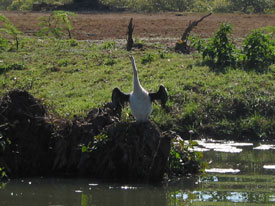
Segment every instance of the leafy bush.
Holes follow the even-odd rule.
[[[203,12],[207,11],[222,12],[230,12],[239,11],[247,13],[253,13],[251,12],[259,13],[263,13],[267,11],[274,11],[274,7],[275,5],[272,0],[149,0],[151,1],[145,0],[137,0],[139,1],[131,0],[100,0],[100,2],[112,8],[127,8],[142,11],[186,11]]]
[[[190,11],[193,7],[193,6],[196,1],[194,0],[149,0],[151,1],[144,0],[140,0],[136,1],[132,0],[101,0],[102,3],[111,7],[116,8],[131,8],[135,10],[144,11],[184,11],[188,10]]]
[[[185,175],[189,173],[192,174],[198,173],[199,171],[203,171],[205,168],[206,164],[202,162],[203,153],[192,151],[193,147],[197,145],[197,143],[193,141],[189,141],[187,145],[181,137],[177,136],[176,137],[172,139],[172,143],[169,158],[169,167],[170,171],[168,172],[172,173],[172,176],[180,176]]]
[[[203,39],[197,36],[196,36],[192,35],[194,36],[189,36],[188,40],[190,41],[190,45],[195,48],[198,52],[203,52],[203,51],[206,47],[206,41]]]
[[[155,59],[155,55],[151,53],[146,53],[146,54],[142,56],[141,61],[142,64],[146,64],[151,62]]]
[[[0,16],[0,22],[3,22],[4,26],[5,27],[0,27],[0,34],[6,35],[13,38],[16,45],[16,49],[20,48],[19,47],[19,34],[21,34],[21,33],[5,16],[1,15]],[[8,41],[2,40],[2,44],[3,44]]]
[[[73,29],[70,18],[75,15],[73,12],[59,11],[53,11],[50,16],[44,16],[40,18],[39,19],[40,23],[37,25],[41,27],[41,29],[38,33],[39,36],[52,36],[56,38],[60,38],[66,35],[65,34],[66,32],[68,36],[71,40],[72,36],[72,29]]]
[[[265,71],[270,65],[275,63],[275,42],[274,37],[275,33],[274,27],[270,27],[262,28],[258,30],[254,31],[249,35],[244,40],[242,49],[238,50],[236,47],[228,37],[232,30],[232,26],[229,24],[222,24],[219,29],[213,37],[208,42],[198,37],[194,36],[190,38],[191,44],[197,51],[202,53],[204,63],[205,63],[212,68],[220,70],[229,67],[235,68],[237,66],[249,70],[255,70],[259,72]]]
[[[0,51],[2,51],[8,48],[8,40],[0,37]]]
[[[6,179],[7,179],[7,175],[4,167],[0,167],[0,181]],[[1,190],[1,186],[0,188]]]
[[[223,23],[218,30],[213,38],[210,39],[210,40],[202,50],[203,59],[206,64],[213,68],[223,69],[227,67],[235,67],[236,61],[236,56],[234,55],[236,51],[236,49],[234,45],[228,36],[232,31],[232,27],[231,25],[227,23]]]
[[[106,41],[100,46],[104,49],[107,50],[114,49],[116,45],[114,41]]]
[[[11,63],[13,64],[4,65],[6,64],[0,65],[0,76],[3,72],[4,73],[11,70],[22,70],[26,69],[26,66],[24,64],[20,63]]]
[[[212,5],[213,11],[216,12],[221,12],[219,13],[226,12],[230,12],[230,1],[226,0],[213,0]]]
[[[12,0],[0,0],[0,7],[1,11],[2,9],[6,9],[12,2]]]
[[[9,10],[14,10],[27,11],[32,10],[32,8],[34,1],[32,0],[13,0],[9,6],[8,7]]]
[[[231,5],[232,9],[230,10],[237,11],[241,11],[245,13],[264,13],[266,9],[270,8],[272,5],[271,1],[269,0],[230,0]]]
[[[95,0],[90,0],[88,5],[93,5],[93,8],[97,8],[99,4],[105,5],[110,8],[131,9],[141,11],[183,11],[204,12],[208,11],[221,12],[230,12],[239,11],[247,13],[253,13],[251,12],[262,13],[267,12],[271,13],[275,11],[275,4],[273,0],[148,0]],[[9,0],[0,0],[0,9],[4,9],[25,11],[29,11],[33,9],[34,3],[41,3],[57,5],[64,4],[73,2],[70,0]],[[72,1],[79,4],[84,4],[88,0],[74,0]]]
[[[113,59],[115,58],[109,57],[106,59],[105,58],[104,65],[109,66],[111,66],[115,64],[117,62]]]
[[[68,40],[68,41],[71,47],[75,47],[78,46],[78,42],[74,39],[72,39]]]
[[[260,72],[264,72],[266,68],[272,64],[275,63],[275,41],[272,41],[269,35],[265,34],[261,31],[260,30],[256,30],[251,33],[251,34],[247,36],[244,42],[241,61],[242,61],[245,68],[249,70],[255,69],[256,70]]]

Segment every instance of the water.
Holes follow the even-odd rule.
[[[194,148],[196,150],[204,151],[204,158],[209,164],[206,176],[189,178],[185,178],[178,182],[160,186],[144,185],[135,185],[113,184],[100,183],[94,180],[84,179],[50,179],[42,178],[18,180],[12,180],[6,184],[0,184],[0,206],[4,205],[13,206],[69,206],[108,206],[179,206],[187,205],[198,206],[213,206],[249,205],[247,206],[275,205],[275,145],[269,144],[262,145],[250,143],[244,143],[240,144],[232,142],[228,142],[225,144],[221,142],[199,142],[199,146]]]

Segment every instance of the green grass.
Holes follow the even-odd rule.
[[[160,105],[155,104],[151,118],[155,121],[164,129],[172,129],[182,134],[184,138],[189,138],[188,131],[192,129],[196,135],[201,135],[231,138],[239,138],[246,137],[258,139],[275,138],[275,65],[272,65],[268,72],[264,73],[249,72],[240,70],[230,70],[220,73],[215,73],[206,66],[201,66],[201,58],[199,54],[185,55],[178,54],[168,50],[159,45],[152,46],[145,51],[136,50],[129,53],[120,45],[110,41],[96,44],[86,41],[43,39],[30,38],[24,40],[24,46],[17,51],[1,51],[0,56],[0,96],[12,89],[18,88],[27,90],[37,98],[41,99],[48,108],[50,113],[54,113],[65,118],[71,118],[75,115],[85,116],[91,108],[98,107],[111,100],[112,89],[117,86],[125,92],[130,92],[132,88],[132,69],[128,55],[131,54],[135,57],[139,73],[140,80],[144,88],[155,92],[162,83],[168,88],[169,96],[168,106],[170,110],[168,113],[161,109]],[[127,115],[123,115],[124,119],[129,119]]]

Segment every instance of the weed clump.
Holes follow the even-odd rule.
[[[169,157],[169,175],[172,176],[178,176],[189,175],[197,173],[204,169],[205,165],[202,161],[203,154],[200,152],[190,152],[196,144],[196,142],[194,141],[189,141],[189,143],[184,142],[184,141],[180,136],[176,136],[176,137],[172,139],[172,143],[170,152]]]
[[[141,57],[141,62],[142,64],[146,64],[151,62],[155,60],[155,55],[151,53],[145,53],[147,54],[143,55],[142,59]]]
[[[22,70],[26,69],[26,66],[24,64],[20,63],[11,63],[13,64],[4,65],[0,65],[0,74],[7,72],[11,70]]]
[[[242,50],[241,59],[240,59],[242,63],[244,68],[248,70],[253,70],[253,69],[259,72],[264,72],[270,65],[275,63],[275,41],[272,41],[269,35],[268,34],[264,34],[263,32],[259,30],[255,30],[249,35],[248,35],[244,41],[243,49]]]
[[[222,69],[228,67],[235,67],[236,63],[236,58],[234,55],[236,49],[234,45],[228,36],[232,31],[232,26],[229,24],[221,24],[220,28],[219,29],[216,33],[215,35],[209,42],[206,46],[202,54],[203,58],[203,59],[207,64],[208,65],[213,68]]]
[[[61,38],[67,35],[65,34],[67,33],[69,39],[72,39],[72,29],[73,29],[70,18],[75,15],[73,12],[61,11],[54,11],[49,15],[51,16],[44,16],[40,18],[39,19],[40,22],[39,22],[38,26],[41,27],[40,31],[38,32],[38,36],[52,36],[56,38]]]
[[[4,27],[2,28],[0,28],[0,34],[1,32],[4,36],[13,38],[17,51],[19,48],[19,36],[22,32],[17,29],[5,16],[1,15],[0,16],[0,23],[1,21],[4,25]],[[0,37],[0,49],[4,47],[4,48],[7,47],[7,38]]]

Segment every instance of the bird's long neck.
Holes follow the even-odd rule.
[[[134,92],[138,92],[142,90],[142,88],[140,84],[139,77],[138,79],[138,74],[134,58],[132,57],[131,59],[133,71],[133,82]]]

